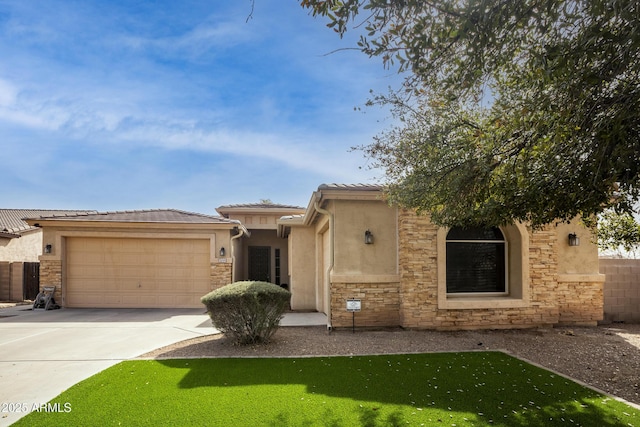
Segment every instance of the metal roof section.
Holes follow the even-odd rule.
[[[305,209],[299,206],[280,204],[272,203],[248,203],[246,204],[240,204],[222,205],[217,209]]]
[[[279,218],[279,221],[287,221],[298,220],[304,218],[304,214],[299,214],[297,215],[291,215],[283,216]]]
[[[288,215],[303,213],[306,209],[304,207],[289,205],[270,203],[251,203],[247,204],[242,204],[224,205],[215,209],[222,216],[228,218],[231,214],[264,213]]]
[[[290,232],[291,226],[296,225],[304,225],[305,214],[298,214],[296,215],[289,215],[281,217],[277,220],[277,233],[278,237],[282,237],[287,238]]]
[[[289,234],[291,226],[310,225],[314,222],[318,214],[317,208],[321,208],[326,200],[334,199],[355,200],[382,200],[382,192],[384,188],[382,185],[372,184],[344,184],[333,183],[329,184],[321,184],[313,194],[305,211],[304,214],[284,216],[278,219],[278,236],[285,237]]]
[[[382,200],[382,192],[384,188],[382,185],[372,184],[341,184],[333,183],[331,184],[321,184],[313,194],[311,198],[305,213],[304,224],[309,225],[315,221],[318,213],[316,207],[322,208],[324,201],[331,199],[358,200]]]
[[[329,184],[322,184],[318,187],[318,191],[328,190],[349,191],[374,191],[378,192],[383,190],[383,186],[375,184],[342,184],[333,183]]]
[[[94,210],[56,210],[34,209],[0,209],[0,237],[16,238],[20,237],[22,233],[34,230],[38,227],[29,225],[25,220],[31,218],[39,218],[43,216],[52,217],[57,217],[74,216],[80,214],[98,213]]]

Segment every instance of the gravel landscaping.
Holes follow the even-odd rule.
[[[356,330],[354,334],[350,329],[327,331],[326,327],[280,327],[268,345],[239,346],[234,344],[222,335],[210,335],[181,342],[140,356],[142,358],[254,357],[273,357],[437,352],[491,350],[501,350],[560,373],[636,404],[640,404],[640,324],[614,324],[595,327],[563,327],[544,329],[467,331],[445,332],[395,329],[375,330]]]

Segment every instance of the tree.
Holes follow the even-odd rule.
[[[597,236],[599,247],[603,250],[605,254],[613,254],[617,257],[637,257],[640,243],[640,226],[633,217],[633,216],[627,213],[617,213],[609,209],[601,214],[598,221]]]
[[[495,225],[528,220],[534,227],[580,215],[588,218],[612,207],[621,212],[631,212],[640,189],[640,3],[636,0],[520,0],[301,0],[302,6],[330,19],[328,25],[341,35],[350,30],[365,29],[357,46],[367,55],[381,57],[384,65],[405,73],[404,87],[387,95],[378,95],[369,102],[390,104],[399,125],[377,136],[372,144],[361,148],[385,174],[389,201],[430,214],[435,223],[448,226]]]

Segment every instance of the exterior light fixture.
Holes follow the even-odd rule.
[[[49,254],[52,252],[52,246],[51,244],[47,244],[44,249],[44,253]]]
[[[364,236],[364,243],[367,244],[373,244],[373,235],[370,230],[366,230]]]
[[[219,252],[220,257],[225,257],[226,253],[226,251],[224,247],[221,247],[220,251]]]
[[[579,246],[580,242],[580,240],[576,234],[574,233],[570,233],[568,236],[568,242],[569,246]]]

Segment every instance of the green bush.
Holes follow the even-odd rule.
[[[244,281],[230,284],[209,293],[201,298],[201,302],[205,305],[214,327],[234,339],[241,344],[266,343],[277,329],[285,311],[289,306],[291,296],[290,292],[274,284],[256,281]]]

